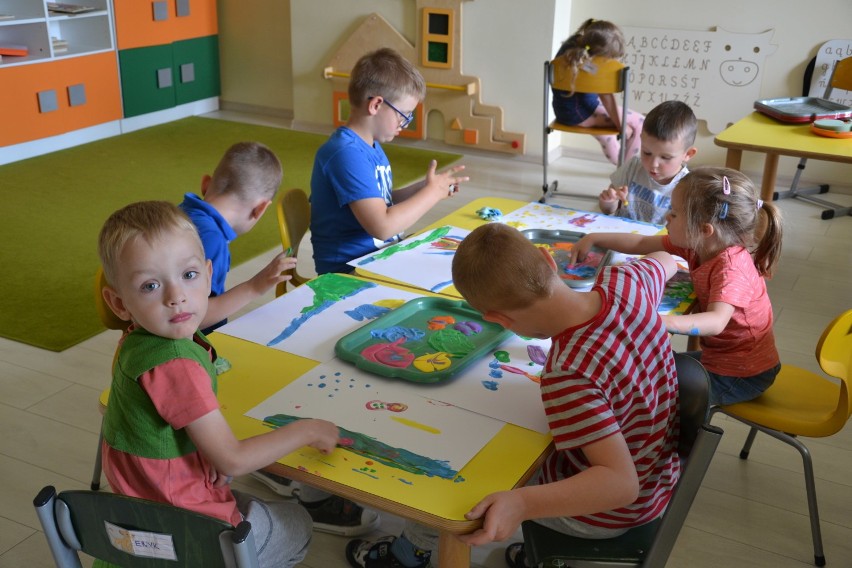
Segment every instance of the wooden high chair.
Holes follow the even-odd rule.
[[[543,112],[543,172],[544,176],[542,189],[543,195],[539,201],[544,204],[548,198],[556,194],[566,196],[589,197],[584,195],[565,193],[557,193],[558,179],[549,184],[547,175],[548,157],[548,135],[554,131],[584,134],[596,136],[609,135],[618,135],[621,142],[618,164],[623,163],[626,150],[624,145],[628,102],[629,67],[614,59],[596,57],[575,75],[573,69],[559,56],[552,61],[544,61]],[[565,125],[558,122],[549,120],[549,95],[552,87],[563,90],[579,93],[614,94],[621,93],[621,128],[588,127]]]

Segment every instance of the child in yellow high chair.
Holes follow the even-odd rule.
[[[612,59],[623,58],[625,41],[621,29],[614,24],[603,20],[589,19],[584,22],[575,33],[565,40],[557,52],[555,59],[561,59],[576,72],[591,65],[591,59],[596,56]],[[553,88],[553,97],[552,104],[557,122],[567,125],[590,127],[610,127],[621,128],[621,111],[612,94],[579,93]],[[621,144],[626,144],[625,161],[633,157],[639,151],[643,115],[628,109],[625,134],[626,140],[619,141],[615,135],[595,136],[600,144],[604,154],[610,162],[617,165]]]

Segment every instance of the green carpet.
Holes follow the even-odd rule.
[[[93,278],[98,266],[97,235],[105,219],[115,210],[134,201],[156,199],[180,202],[185,192],[199,192],[201,176],[212,172],[225,150],[236,141],[254,140],[266,144],[278,155],[285,169],[282,189],[296,186],[308,190],[314,154],[327,136],[214,119],[192,117],[2,166],[0,166],[0,191],[2,195],[0,260],[6,271],[0,296],[0,336],[58,352],[103,331],[93,302]],[[419,150],[390,144],[384,146],[393,168],[395,187],[402,187],[424,175],[430,159],[435,158],[442,167],[458,159],[460,155]],[[233,266],[280,244],[275,211],[271,208],[254,229],[232,243]]]

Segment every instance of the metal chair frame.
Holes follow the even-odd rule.
[[[785,191],[774,192],[773,199],[778,200],[791,198],[800,199],[804,201],[824,208],[821,214],[821,219],[826,220],[839,216],[852,215],[852,207],[845,207],[814,196],[814,195],[827,193],[831,187],[827,184],[821,184],[814,187],[800,188],[799,183],[807,163],[807,158],[800,158],[790,189]],[[846,90],[852,90],[852,56],[834,62],[829,80],[822,98],[829,99],[834,88]]]

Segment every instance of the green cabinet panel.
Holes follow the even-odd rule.
[[[124,116],[128,118],[219,95],[220,87],[218,36],[212,35],[167,44],[119,50],[119,58]]]
[[[213,35],[203,37],[173,42],[173,59],[175,72],[176,96],[176,105],[212,97],[219,96],[220,88],[218,36]]]
[[[124,116],[131,117],[175,106],[175,81],[173,69],[173,50],[171,44],[123,50],[119,51],[119,60]],[[170,76],[171,81],[166,81],[166,76]]]

